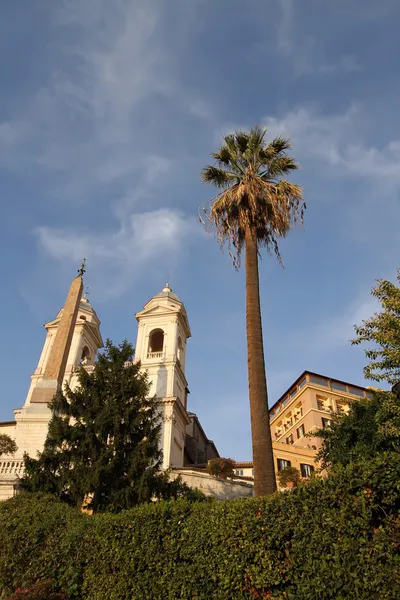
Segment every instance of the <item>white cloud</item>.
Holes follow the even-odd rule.
[[[159,268],[170,267],[181,257],[184,247],[186,252],[201,233],[196,219],[186,217],[178,211],[170,209],[159,209],[152,211],[132,214],[122,222],[117,231],[77,234],[75,231],[45,227],[38,227],[35,231],[41,248],[53,259],[72,261],[78,264],[83,257],[87,257],[92,279],[97,280],[100,271],[103,284],[111,277],[114,284],[106,292],[110,295],[118,295],[131,285],[133,276],[139,273],[145,273],[149,266],[156,264]]]
[[[302,107],[292,111],[280,118],[267,116],[263,121],[271,136],[280,135],[288,136],[292,139],[296,155],[301,160],[311,158],[337,170],[342,175],[346,173],[357,177],[372,179],[377,185],[394,186],[400,185],[400,141],[394,140],[379,147],[371,146],[363,140],[361,130],[364,117],[361,105],[352,104],[345,112],[337,114],[322,114],[312,108]]]

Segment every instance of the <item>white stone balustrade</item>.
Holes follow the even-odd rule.
[[[156,359],[163,358],[163,352],[148,352],[147,354],[147,358],[150,359]]]
[[[6,459],[0,459],[0,479],[9,479],[13,477],[17,477],[22,476],[24,468],[24,459],[13,459],[10,458]]]

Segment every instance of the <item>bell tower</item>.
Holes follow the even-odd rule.
[[[55,319],[45,324],[46,336],[42,352],[37,367],[31,377],[31,382],[24,406],[20,409],[14,410],[16,425],[16,442],[19,450],[35,458],[37,452],[42,450],[47,434],[48,424],[52,416],[48,403],[59,389],[67,382],[72,388],[76,382],[76,370],[82,364],[90,371],[93,367],[97,352],[103,345],[99,328],[100,322],[86,295],[82,298],[83,283],[80,276],[73,280],[64,306],[58,313]]]
[[[187,396],[189,392],[185,374],[186,343],[191,334],[188,320],[185,308],[183,304],[167,283],[163,290],[153,297],[136,316],[138,327],[135,360],[140,360],[142,366],[148,373],[151,384],[150,395],[156,395],[159,401],[162,420],[162,427],[161,446],[163,453],[163,468],[167,470],[171,466],[184,466],[184,447],[186,427],[190,422],[187,413]]]

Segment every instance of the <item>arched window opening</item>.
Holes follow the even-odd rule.
[[[181,362],[183,358],[183,346],[182,341],[180,335],[178,338],[177,356],[177,357],[180,362]]]
[[[88,347],[86,346],[83,347],[81,357],[80,363],[83,365],[89,364],[90,360],[90,352]]]
[[[149,337],[149,346],[148,357],[154,358],[158,358],[162,357],[164,344],[164,333],[162,329],[157,329],[152,331]]]

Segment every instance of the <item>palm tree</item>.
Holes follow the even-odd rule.
[[[269,419],[260,305],[258,259],[261,247],[266,247],[269,252],[273,251],[282,265],[278,242],[297,223],[302,223],[305,206],[301,187],[280,178],[284,175],[298,168],[298,163],[285,152],[291,148],[290,139],[278,136],[268,145],[265,140],[266,130],[255,125],[249,132],[240,131],[224,136],[224,143],[218,151],[212,154],[216,161],[216,166],[206,166],[202,171],[202,182],[213,184],[221,191],[203,206],[204,216],[201,220],[206,227],[214,230],[221,247],[227,242],[234,266],[238,270],[243,247],[246,255],[246,323],[248,358],[248,372],[254,475],[254,495],[259,496],[274,493],[276,486]]]

